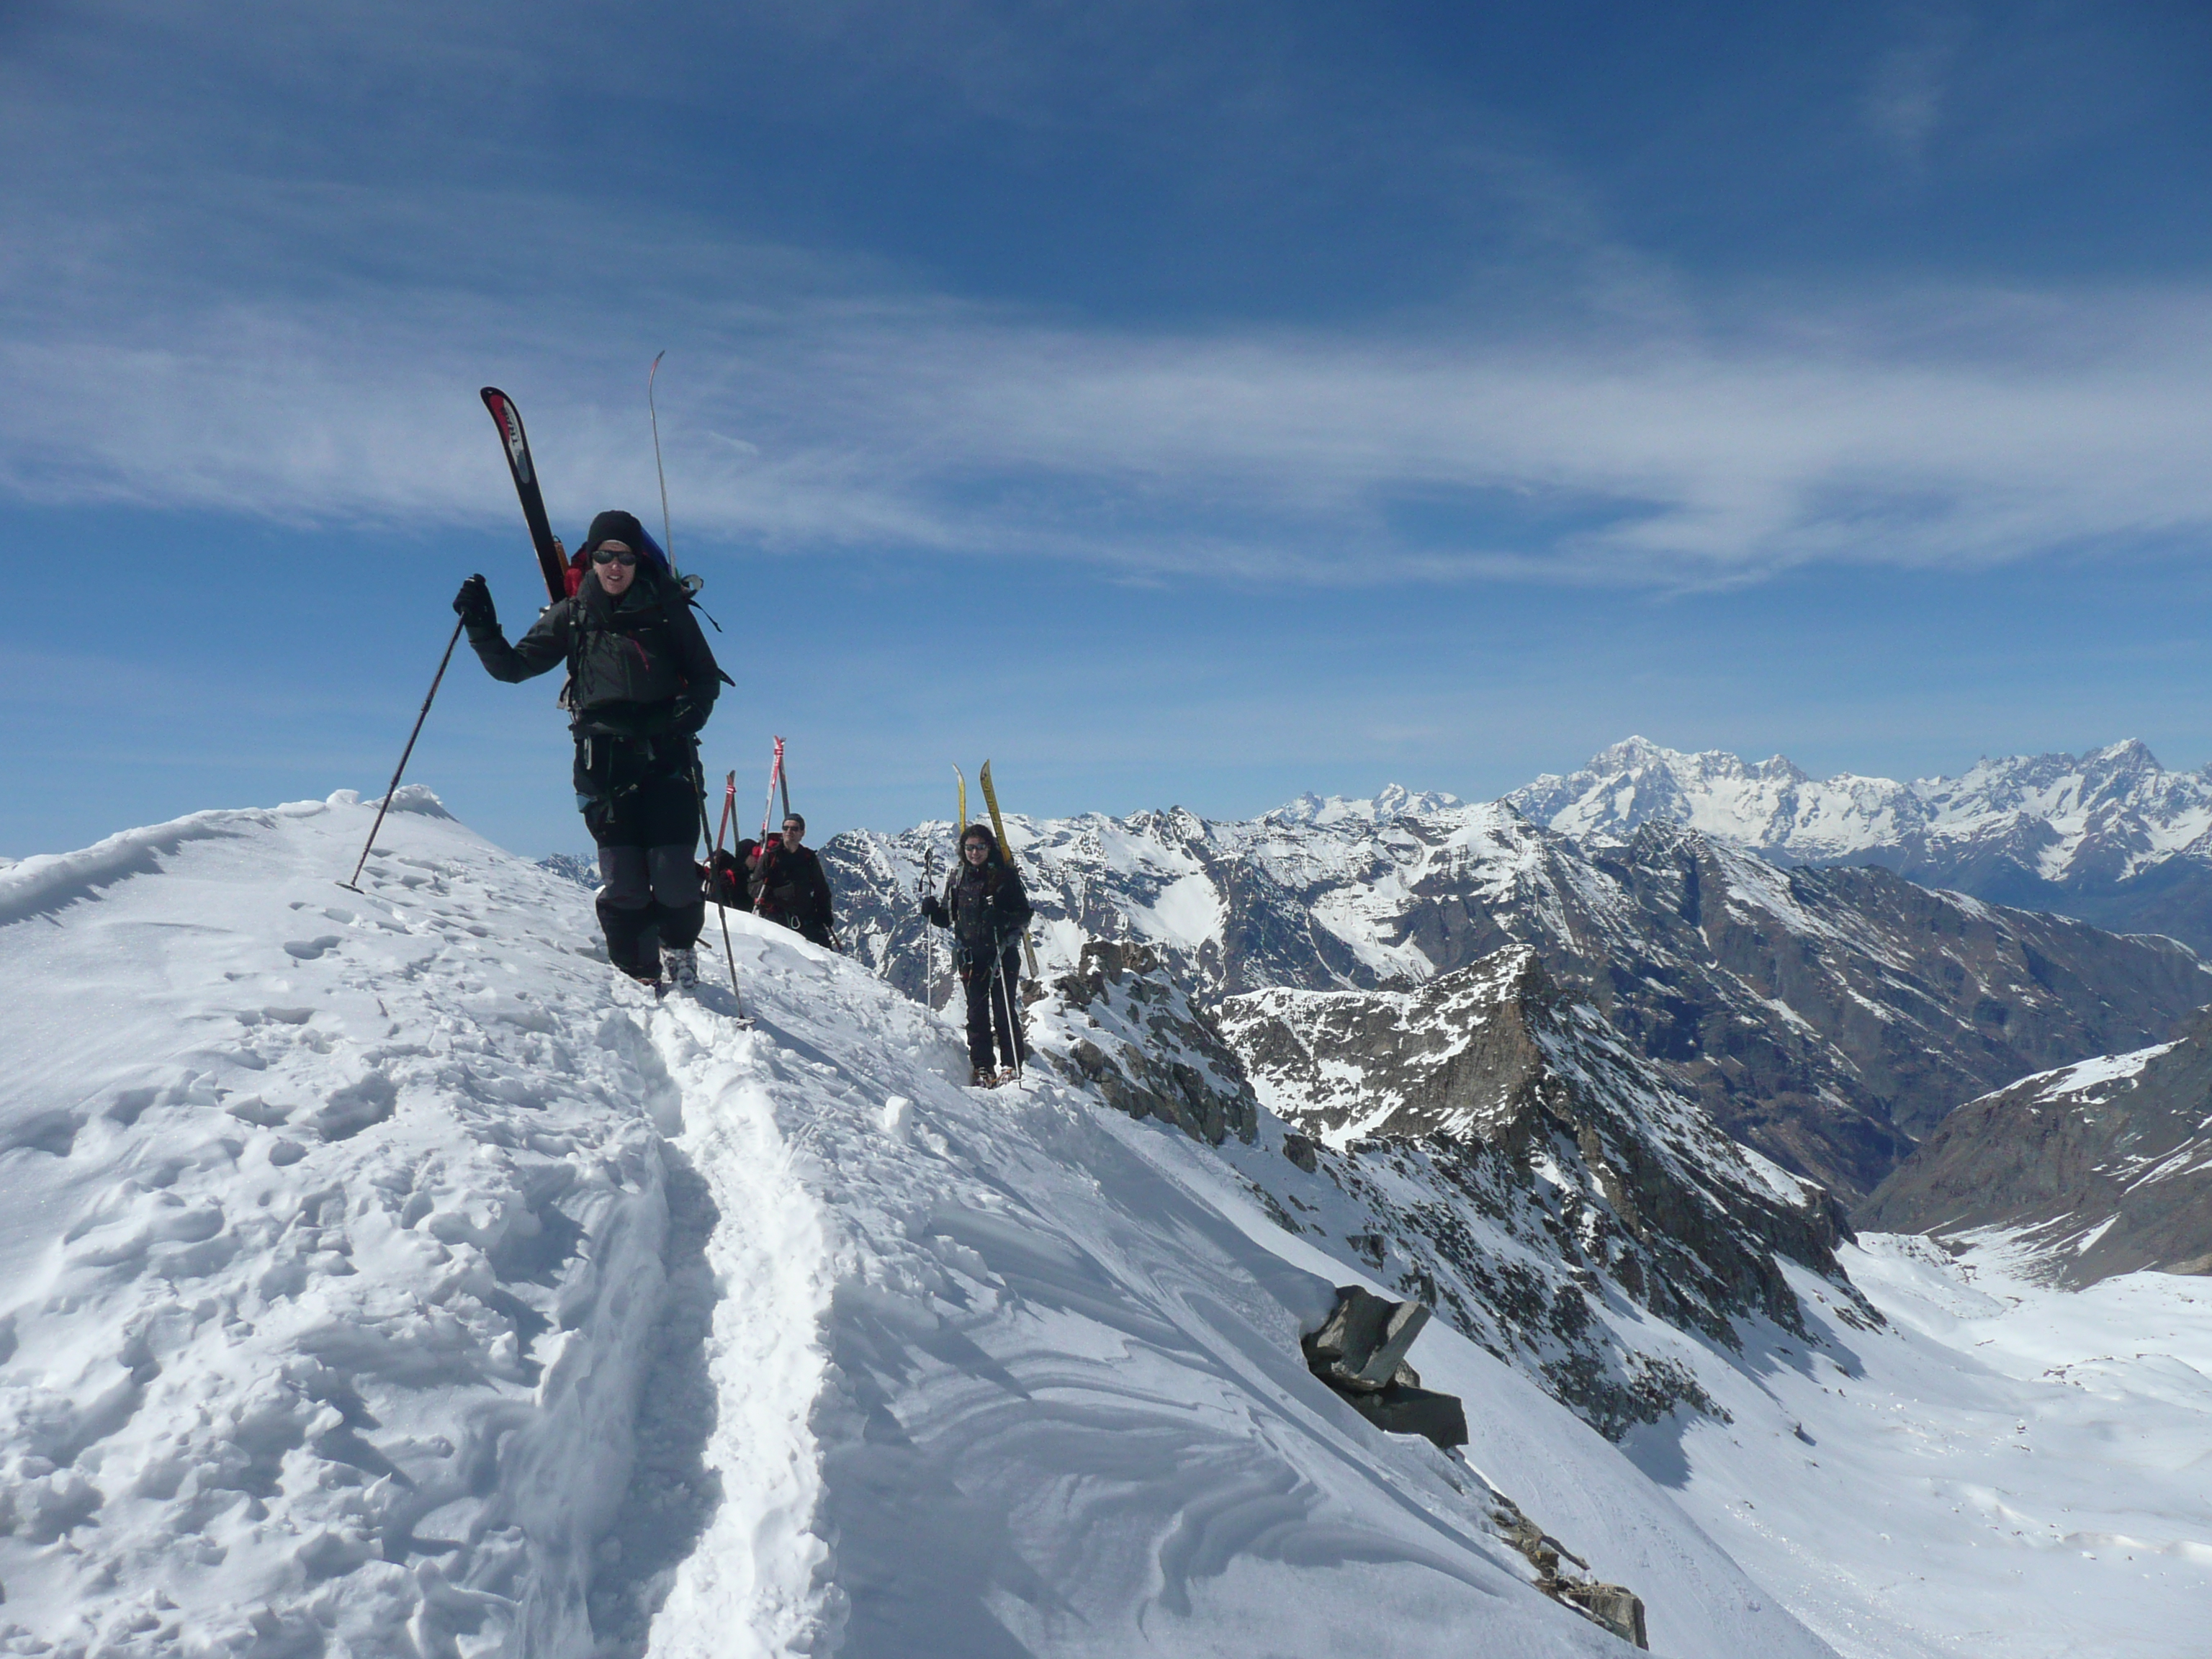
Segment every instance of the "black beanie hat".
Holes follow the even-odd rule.
[[[616,509],[599,513],[592,521],[581,550],[588,554],[608,540],[621,541],[634,552],[643,555],[647,544],[641,522],[631,514]]]

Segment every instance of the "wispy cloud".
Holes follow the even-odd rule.
[[[199,101],[164,94],[179,160],[134,171],[100,146],[95,107],[36,167],[7,172],[0,269],[0,489],[46,502],[118,501],[314,521],[504,523],[514,505],[475,388],[495,380],[520,398],[562,515],[653,494],[641,404],[644,364],[667,346],[662,407],[680,536],[794,552],[1060,558],[1153,580],[1191,574],[1261,583],[1422,583],[1492,578],[1675,586],[1745,582],[1812,562],[1972,568],[2063,550],[2121,550],[2212,524],[2203,386],[2212,360],[2212,289],[2106,285],[2038,292],[1898,284],[1884,295],[1719,289],[1623,242],[1559,169],[1504,149],[1470,159],[1561,283],[1548,304],[1472,279],[1460,304],[1353,324],[1112,325],[1075,313],[958,299],[893,264],[766,244],[702,213],[648,204],[650,192],[557,184],[527,170],[380,178],[353,148],[306,165],[221,128],[239,82]],[[387,110],[386,86],[497,72],[484,145],[530,97],[568,94],[483,28],[417,52],[364,8],[345,22],[248,54],[247,76],[276,79],[295,53],[354,58],[361,110]],[[1939,117],[1949,35],[1933,31],[1889,60],[1868,116],[1900,155],[1923,149]],[[1031,110],[1033,70],[985,30],[946,62],[974,104]],[[640,69],[615,70],[609,99],[638,90]]]
[[[1922,295],[1875,311],[1771,298],[1723,331],[1656,325],[1595,349],[1566,329],[1498,337],[1437,322],[1382,332],[1118,330],[910,295],[814,296],[793,283],[738,306],[656,295],[651,331],[587,292],[537,296],[525,327],[488,295],[422,288],[376,303],[138,293],[125,330],[98,301],[76,317],[0,315],[0,363],[14,392],[0,411],[0,484],[47,501],[106,499],[313,520],[483,521],[513,511],[474,386],[495,379],[520,397],[561,507],[573,515],[649,490],[641,382],[652,349],[674,348],[662,391],[675,497],[691,535],[789,550],[1047,556],[1130,571],[1314,582],[1456,580],[1481,575],[1669,585],[1749,580],[1813,560],[1958,567],[2163,535],[2212,523],[2203,385],[2212,368],[2212,296],[2192,291]]]
[[[1897,160],[1915,167],[1922,163],[1943,115],[1949,76],[1967,35],[1966,25],[1960,16],[1942,12],[1929,12],[1915,18],[1909,39],[1884,52],[1877,64],[1865,97],[1864,115],[1874,135]]]

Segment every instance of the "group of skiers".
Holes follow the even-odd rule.
[[[551,604],[517,642],[506,641],[484,577],[471,574],[453,600],[472,647],[495,679],[517,684],[565,664],[568,677],[559,702],[568,713],[576,750],[572,775],[578,805],[598,849],[602,883],[595,903],[611,962],[626,975],[654,989],[697,984],[696,948],[708,898],[785,924],[815,943],[835,948],[831,890],[799,814],[787,811],[778,836],[696,860],[707,813],[697,741],[726,679],[693,615],[691,598],[632,514],[611,510],[597,514],[568,568],[568,597]],[[940,896],[924,896],[924,918],[954,933],[956,965],[967,989],[967,1030],[972,1083],[991,1085],[1015,1074],[1025,1055],[1018,1016],[1018,944],[1032,912],[1019,879],[986,824],[965,827],[960,861]]]

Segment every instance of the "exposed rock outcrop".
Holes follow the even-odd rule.
[[[2212,1272],[2212,1028],[2210,1014],[2196,1020],[2172,1043],[2097,1059],[2032,1077],[1957,1109],[1864,1206],[1867,1224],[1889,1231],[1954,1234],[1989,1228],[2018,1229],[2054,1281],[2077,1285],[2142,1267],[2194,1275]]]
[[[1158,953],[1139,945],[1093,941],[1084,945],[1076,970],[1056,980],[1048,995],[1030,1007],[1032,1040],[1099,1090],[1110,1104],[1136,1118],[1158,1117],[1216,1146],[1230,1134],[1249,1141],[1257,1130],[1258,1105],[1243,1066],[1208,1017],[1197,1009],[1170,975]]]
[[[1840,1279],[1833,1254],[1844,1222],[1829,1194],[1732,1142],[1587,1006],[1559,988],[1530,948],[1516,947],[1412,992],[1257,992],[1225,1000],[1222,1023],[1268,1107],[1302,1131],[1340,1147],[1411,1142],[1433,1160],[1462,1165],[1484,1185],[1508,1184],[1559,1195],[1565,1219],[1559,1245],[1571,1260],[1605,1273],[1660,1316],[1732,1343],[1731,1318],[1754,1311],[1800,1330],[1802,1313],[1773,1256],[1778,1252]]]

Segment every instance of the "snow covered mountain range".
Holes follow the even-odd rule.
[[[1293,995],[1241,1000],[1279,1061],[1249,1076],[1152,955],[1092,950],[1030,1013],[1046,1057],[1020,1089],[969,1091],[952,1025],[854,962],[732,916],[750,1028],[720,986],[659,1005],[607,969],[580,890],[483,843],[414,791],[386,825],[358,895],[337,890],[372,814],[347,794],[269,811],[211,811],[0,872],[0,1648],[54,1656],[860,1656],[1606,1654],[1618,1641],[1539,1588],[1535,1533],[1643,1598],[1655,1651],[1692,1657],[2179,1652],[2196,1631],[2212,1556],[2212,1501],[2185,1466],[2212,1428],[2212,1309],[2140,1274],[2057,1302],[1985,1249],[1955,1260],[1911,1240],[1823,1238],[1814,1194],[1726,1140],[1624,1037],[1520,948],[1402,993],[1354,990],[1317,1022]],[[1308,1371],[1297,1346],[1345,1283],[1397,1293],[1427,1273],[1446,1310],[1414,1351],[1423,1383],[1464,1400],[1472,1441],[1459,1455],[1377,1430]],[[1397,1103],[1389,1138],[1299,1077],[1340,1058]],[[1577,1364],[1668,1385],[1600,1434]]]
[[[1498,803],[1467,806],[1397,793],[1370,802],[1307,802],[1256,820],[1220,823],[1176,811],[1008,823],[1039,914],[1036,943],[1046,981],[1073,970],[1087,940],[1145,943],[1201,1003],[1259,990],[1407,990],[1522,944],[1737,1139],[1850,1202],[1869,1193],[1955,1104],[2048,1066],[2159,1042],[2212,994],[2212,980],[2191,952],[2161,938],[2121,938],[2062,917],[1996,908],[1875,868],[1785,869],[1694,829],[1650,821],[1621,840],[1585,846]],[[952,856],[952,828],[940,822],[896,835],[849,831],[822,848],[850,948],[896,985],[919,994],[926,951],[915,894],[926,857],[941,872]],[[943,951],[934,997],[948,994]]]
[[[1780,755],[1753,763],[1722,750],[1687,754],[1634,737],[1601,751],[1571,775],[1544,775],[1504,798],[1534,821],[1580,840],[1620,839],[1648,822],[1679,823],[1784,865],[1881,864],[1923,882],[2008,905],[2051,910],[2122,931],[2163,931],[2212,956],[2212,771],[2167,772],[2141,742],[2125,741],[2079,756],[2060,753],[1982,760],[1961,775],[1904,781],[1845,775],[1815,780]]]

